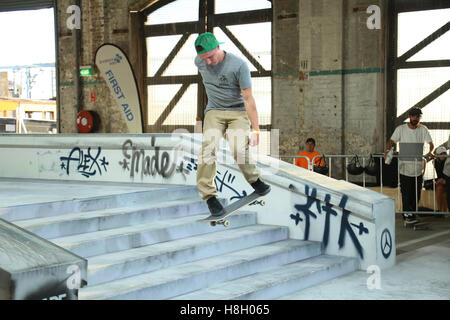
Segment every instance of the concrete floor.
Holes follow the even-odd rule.
[[[320,285],[306,289],[298,293],[283,297],[286,300],[450,300],[450,240],[448,239],[442,242],[420,248],[401,254],[397,256],[397,264],[392,268],[380,271],[380,288],[368,289],[367,282],[371,274],[361,271],[337,278]]]
[[[419,218],[430,223],[430,230],[415,231],[411,228],[404,228],[400,216],[397,216],[396,223],[397,264],[392,268],[381,271],[381,289],[368,290],[367,281],[371,274],[361,271],[329,281],[325,283],[282,298],[287,300],[294,299],[308,300],[333,299],[353,299],[357,300],[366,299],[450,299],[450,215],[446,218],[426,217]],[[136,192],[167,187],[163,185],[147,185],[127,184],[123,185],[104,183],[67,182],[7,179],[0,179],[0,208],[19,205],[64,200],[87,198],[130,192]]]
[[[396,234],[397,262],[394,267],[380,272],[380,288],[369,289],[367,283],[373,272],[360,271],[334,279],[325,283],[281,298],[285,300],[450,300],[450,215],[445,218],[438,218],[430,216],[418,218],[429,223],[430,230],[419,230],[415,231],[411,228],[404,228],[400,215],[396,219]]]

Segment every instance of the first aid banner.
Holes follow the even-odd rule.
[[[110,90],[113,99],[123,115],[128,129],[128,133],[142,133],[143,130],[141,105],[135,76],[128,58],[124,52],[118,46],[111,44],[104,44],[96,50],[95,62],[102,76],[105,80]]]

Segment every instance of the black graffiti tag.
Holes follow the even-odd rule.
[[[296,215],[292,214],[291,213],[290,218],[295,221],[296,226],[302,221],[304,220],[301,218],[299,213],[294,214]]]
[[[302,212],[305,216],[304,220],[301,218],[299,213],[291,214],[290,218],[295,221],[296,225],[305,220],[305,233],[304,240],[309,240],[311,217],[315,219],[317,218],[316,214],[311,209],[314,203],[316,203],[318,213],[322,214],[321,208],[325,213],[325,221],[323,237],[323,244],[325,248],[328,246],[330,230],[330,216],[336,216],[339,214],[333,209],[333,205],[330,203],[331,197],[328,193],[325,197],[325,204],[320,208],[320,202],[317,198],[317,190],[314,188],[309,196],[309,186],[305,186],[305,193],[307,197],[307,202],[303,205],[296,204],[294,206],[297,211]],[[359,236],[370,233],[369,231],[362,222],[359,224],[349,223],[348,218],[350,211],[345,209],[348,200],[348,196],[344,195],[341,200],[339,206],[342,210],[343,214],[342,215],[338,243],[341,250],[345,245],[346,234],[348,233],[358,253],[362,259],[364,258],[363,249],[359,241],[352,228],[352,226],[358,228],[359,232],[358,231]]]
[[[353,226],[359,229],[359,235],[362,235],[364,233],[369,233],[367,228],[365,228],[363,223],[362,222],[358,225],[353,223],[350,224]]]
[[[184,163],[182,160],[179,165],[176,168],[176,172],[181,174],[184,179],[186,180],[186,174],[188,174],[191,172],[188,169],[184,167]]]
[[[236,178],[236,177],[227,170],[223,173],[217,169],[214,181],[218,192],[224,192],[224,188],[228,189],[236,195],[229,198],[230,201],[243,198],[243,197],[247,196],[247,192],[243,189],[241,193],[232,186]],[[198,160],[194,159],[195,158],[183,157],[187,162],[186,169],[190,171],[198,171]]]
[[[218,192],[223,192],[223,188],[225,187],[227,188],[234,193],[235,193],[235,196],[230,197],[230,201],[234,200],[235,199],[240,199],[246,196],[247,196],[247,192],[243,189],[241,193],[237,190],[231,186],[235,180],[235,176],[233,175],[227,170],[223,175],[220,171],[218,171],[214,180]]]
[[[318,212],[321,213],[320,202],[317,198],[317,191],[314,187],[310,196],[309,193],[309,186],[305,185],[305,195],[307,196],[307,200],[306,204],[302,205],[298,204],[294,206],[296,210],[302,212],[305,216],[305,233],[304,240],[309,240],[310,222],[310,216],[317,220],[317,215],[309,209],[315,202]],[[298,213],[296,215],[290,214],[290,218],[296,221],[296,225],[298,225],[299,221],[302,221]]]
[[[170,155],[167,151],[161,152],[160,147],[155,147],[156,138],[152,136],[151,145],[155,149],[155,154],[151,157],[145,155],[145,151],[143,149],[139,150],[135,147],[130,139],[125,141],[122,147],[123,155],[125,159],[119,163],[124,170],[130,170],[130,177],[133,178],[135,174],[141,172],[141,179],[146,175],[156,176],[154,175],[158,174],[165,178],[171,178],[176,169],[175,161],[171,161]]]
[[[348,217],[351,212],[345,209],[346,204],[348,200],[348,196],[344,195],[341,200],[339,206],[342,209],[343,213],[341,220],[341,224],[339,238],[338,243],[341,250],[345,245],[345,238],[346,232],[348,232],[352,241],[356,248],[359,254],[362,259],[364,258],[363,249],[351,226],[348,221]],[[368,229],[364,227],[362,222],[359,227],[360,235],[363,233],[369,233]]]
[[[392,250],[392,238],[390,233],[388,229],[387,228],[383,230],[381,237],[381,246],[382,254],[385,259],[389,258],[390,255]]]
[[[88,148],[87,154],[83,152],[80,148],[76,147],[77,148],[73,148],[68,157],[60,157],[61,165],[61,169],[66,170],[67,175],[71,174],[70,173],[70,166],[71,162],[77,162],[77,171],[81,174],[87,178],[94,176],[98,172],[102,176],[102,167],[106,171],[109,164],[105,157],[99,160],[101,152],[101,147],[98,147],[97,153],[94,157],[91,153],[91,148]],[[97,162],[100,161],[100,164]]]
[[[325,198],[325,205],[321,207],[325,212],[326,213],[325,220],[325,225],[324,230],[323,241],[324,247],[327,247],[329,239],[330,223],[330,215],[337,216],[337,212],[335,211],[330,203],[331,197],[328,193]]]

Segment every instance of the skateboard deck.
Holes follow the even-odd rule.
[[[414,231],[419,230],[428,230],[429,228],[429,222],[423,222],[411,223],[403,222],[404,227],[412,227]]]
[[[429,228],[429,223],[427,222],[419,222],[421,223],[417,223],[413,225],[413,229],[416,231],[417,230],[428,230]]]
[[[223,208],[223,214],[219,216],[213,216],[211,215],[203,219],[197,220],[199,222],[210,222],[211,226],[216,226],[216,224],[222,224],[226,227],[230,226],[229,225],[229,221],[225,219],[238,210],[248,205],[254,205],[258,204],[264,206],[266,202],[256,200],[263,196],[258,194],[254,192],[242,198]]]

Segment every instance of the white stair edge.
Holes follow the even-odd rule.
[[[160,242],[173,240],[190,236],[217,231],[224,227],[220,226],[212,227],[207,222],[197,222],[197,220],[204,218],[206,214],[201,215],[196,215],[173,219],[153,222],[125,227],[93,232],[70,236],[52,239],[50,241],[57,245],[84,257],[88,257],[115,251],[119,251]],[[256,224],[256,213],[243,211],[230,217],[230,225],[229,229],[237,228],[245,225]],[[173,235],[175,229],[186,234],[182,236]],[[86,253],[79,251],[86,246],[90,249],[90,253]],[[120,240],[128,238],[128,242],[133,242],[133,246]],[[100,249],[94,249],[96,243],[103,248]],[[150,241],[147,237],[152,238],[153,234],[157,238]],[[193,231],[192,228],[201,230],[199,232]],[[113,242],[116,244],[113,245],[107,242]],[[191,231],[194,232],[189,235]]]
[[[166,220],[177,218],[183,216],[189,216],[208,211],[207,207],[202,202],[202,200],[185,200],[173,200],[151,205],[144,205],[128,207],[72,213],[49,217],[23,220],[12,222],[16,225],[47,239],[58,238],[77,235],[84,233],[108,230],[121,227]],[[169,211],[166,218],[164,211]]]
[[[89,264],[88,271],[88,284],[93,285],[119,279],[114,277],[113,273],[121,272],[120,278],[122,278],[149,272],[179,264],[183,264],[197,260],[245,249],[250,247],[288,239],[288,228],[279,226],[259,225],[256,224],[235,229],[220,231],[151,245],[92,257],[88,259]],[[107,276],[101,276],[107,272]]]
[[[156,271],[122,279],[95,286],[89,286],[79,290],[79,299],[84,300],[109,299],[166,299],[189,292],[182,292],[186,286],[192,291],[200,289],[203,282],[212,284],[244,276],[269,269],[275,265],[280,265],[320,255],[322,251],[320,243],[288,239],[266,245],[258,246],[223,255],[171,267]],[[259,264],[258,268],[254,270],[254,264]]]
[[[221,283],[204,289],[180,296],[172,298],[172,300],[248,300],[275,299],[304,289],[357,270],[359,266],[358,259],[336,256],[322,255],[316,257],[278,267],[246,277]]]

